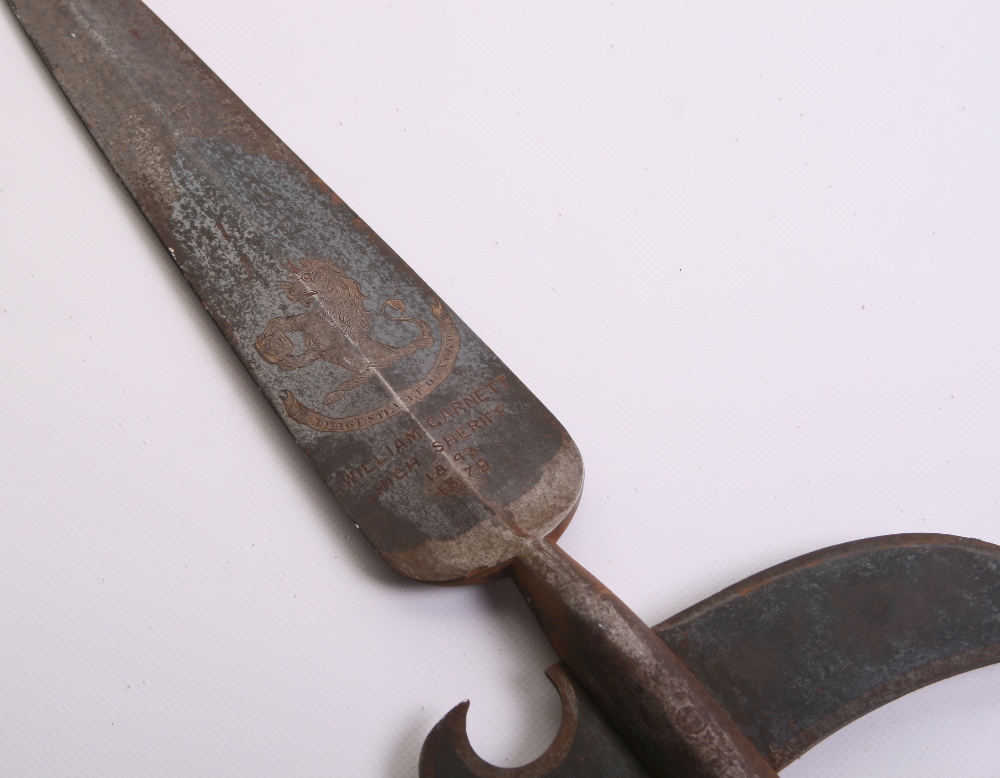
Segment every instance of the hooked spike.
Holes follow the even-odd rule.
[[[475,752],[468,738],[466,725],[469,701],[462,702],[450,711],[433,729],[425,741],[420,756],[419,778],[605,778],[612,775],[621,778],[649,778],[649,774],[599,711],[590,696],[571,675],[561,662],[546,669],[546,675],[559,693],[562,711],[560,727],[552,743],[540,757],[526,765],[512,768],[501,768],[484,761]]]
[[[982,541],[945,535],[904,534],[850,542],[801,556],[745,579],[652,628],[714,696],[773,767],[780,770],[826,736],[864,714],[924,685],[1000,661],[1000,547]],[[650,778],[587,693],[560,662],[546,672],[563,700],[563,722],[559,734],[542,758],[522,767],[503,769],[484,762],[474,752],[465,733],[467,702],[453,709],[433,730],[422,751],[420,778]]]

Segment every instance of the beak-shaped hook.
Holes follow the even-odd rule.
[[[653,628],[739,724],[748,738],[778,771],[822,739],[862,715],[932,682],[1000,661],[1000,547],[980,541],[945,535],[915,534],[874,538],[839,545],[799,557],[745,579]],[[589,695],[561,663],[546,672],[562,698],[562,726],[551,746],[538,760],[519,768],[500,768],[482,761],[471,747],[466,732],[467,701],[456,707],[432,730],[422,750],[420,778],[650,778]]]
[[[560,695],[562,714],[560,728],[552,743],[539,758],[521,767],[501,768],[484,761],[475,752],[468,738],[466,720],[470,703],[465,701],[453,708],[434,728],[425,740],[420,757],[420,778],[602,778],[612,775],[622,778],[648,778],[649,774],[605,719],[587,693],[559,662],[548,669],[545,673]]]

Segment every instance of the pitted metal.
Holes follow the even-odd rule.
[[[497,540],[513,530],[537,536],[550,534],[571,517],[582,488],[583,464],[568,433],[511,371],[361,219],[299,159],[144,4],[127,0],[10,0],[14,11],[94,138],[207,309],[302,449],[370,542],[397,572],[418,580],[458,583],[495,575],[513,552]],[[304,316],[312,316],[311,327],[299,326]]]
[[[403,576],[436,583],[475,583],[504,574],[513,578],[573,677],[558,668],[550,673],[561,692],[567,719],[550,751],[530,766],[505,771],[478,760],[464,735],[464,710],[456,709],[432,734],[420,765],[424,776],[658,775],[673,778],[767,778],[824,736],[863,713],[928,682],[1000,659],[1000,548],[945,536],[900,536],[849,544],[794,560],[742,582],[651,630],[603,585],[554,545],[578,506],[584,477],[580,453],[562,426],[507,367],[385,243],[313,173],[139,0],[7,0],[95,140],[212,317],[313,465],[381,556]]]
[[[781,770],[827,736],[865,714],[927,684],[1000,661],[1000,547],[975,540],[942,535],[913,534],[881,537],[839,545],[799,557],[747,578],[652,628],[698,678],[775,770]],[[448,713],[428,736],[421,761],[421,778],[563,777],[648,776],[646,768],[629,760],[633,756],[622,738],[603,734],[613,728],[586,691],[557,664],[546,672],[561,694],[563,725],[544,755],[524,768],[499,769],[482,761],[467,743],[463,705]]]

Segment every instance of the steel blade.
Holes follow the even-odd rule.
[[[758,39],[745,51],[766,64],[762,99],[735,144],[724,109],[755,93],[710,6],[701,21],[615,6],[622,17],[548,14],[525,21],[514,7],[485,19],[422,8],[316,9],[290,2],[277,26],[272,4],[223,8],[179,2],[157,10],[253,107],[466,316],[575,432],[596,475],[593,524],[568,539],[579,558],[607,558],[612,576],[652,622],[761,567],[832,542],[897,530],[959,532],[991,539],[985,473],[995,465],[988,344],[990,306],[957,290],[995,287],[987,260],[992,169],[966,130],[989,115],[976,39],[954,13],[946,48],[940,14],[912,15],[907,34],[879,40],[865,36],[894,24],[830,15],[845,37],[819,35],[820,24],[799,27],[823,61],[871,66],[863,80],[850,67],[816,71],[798,36]],[[474,694],[473,742],[501,759],[540,752],[518,695],[534,688],[547,657],[538,649],[534,675],[520,663],[533,626],[508,635],[514,611],[474,624],[481,594],[408,590],[397,609],[365,546],[306,530],[331,508],[315,496],[293,501],[288,487],[316,495],[262,412],[258,441],[233,433],[257,407],[197,326],[189,299],[138,240],[141,221],[94,197],[102,168],[75,134],[34,122],[40,106],[63,98],[38,78],[11,18],[3,26],[5,133],[29,121],[34,137],[5,134],[4,221],[5,297],[5,362],[20,380],[4,384],[6,532],[17,515],[32,533],[7,537],[3,583],[25,610],[9,614],[8,650],[19,650],[46,618],[52,625],[50,652],[24,661],[24,698],[34,697],[55,732],[49,759],[72,759],[74,710],[82,729],[100,705],[113,711],[118,676],[108,667],[107,694],[45,685],[77,653],[97,674],[102,653],[144,662],[144,650],[109,632],[107,645],[90,640],[103,615],[101,600],[71,599],[81,621],[68,620],[49,582],[76,580],[50,545],[65,529],[41,520],[74,503],[69,537],[88,557],[105,548],[98,574],[133,581],[129,559],[144,565],[143,587],[157,631],[168,614],[213,642],[203,661],[228,653],[236,662],[251,626],[234,630],[219,581],[190,565],[216,625],[182,614],[176,571],[156,563],[166,552],[104,528],[105,516],[162,523],[194,548],[216,524],[264,557],[259,530],[274,520],[298,550],[318,541],[337,577],[315,578],[312,556],[296,571],[273,548],[258,570],[277,565],[321,602],[390,615],[406,639],[390,646],[385,627],[342,616],[384,668],[352,696],[347,685],[336,696],[347,708],[297,708],[302,731],[339,733],[327,742],[255,726],[256,712],[241,720],[268,751],[326,766],[334,756],[357,774],[410,773],[424,730],[405,713],[427,705],[424,729],[464,696]],[[953,766],[951,750],[913,749],[914,733],[943,725],[970,761],[995,728],[967,703],[997,695],[967,687],[932,693],[945,721],[931,717],[920,699],[864,723],[864,737],[846,731],[800,766],[841,774],[881,776],[895,757],[908,775],[938,775]],[[211,772],[211,756],[182,743],[190,713],[152,696],[135,706],[161,725],[144,740],[108,732],[102,743],[104,772],[140,773],[135,761],[159,741],[182,773]],[[234,764],[246,742],[216,707],[224,696],[193,661],[173,678],[200,712],[197,725]],[[249,686],[270,702],[292,694],[285,657],[311,682],[326,674],[330,657],[299,652],[268,660]],[[941,81],[980,118],[960,126],[936,101],[910,100],[894,78],[933,62]],[[298,636],[323,610],[271,609],[272,578],[240,578],[248,601]],[[956,227],[960,212],[972,221],[915,249],[913,197]],[[198,515],[178,516],[157,498],[165,481],[213,497]],[[962,145],[984,165],[974,177],[960,166],[907,165],[914,147],[949,156]],[[503,55],[511,46],[566,62],[539,80]],[[131,313],[141,293],[164,322],[140,334],[141,315],[96,317],[97,302]],[[774,114],[806,92],[805,117],[794,115],[797,146],[773,126]],[[341,736],[359,744],[386,743],[412,727],[409,744],[393,755],[336,746]],[[802,170],[838,159],[834,189],[803,186]],[[551,343],[572,344],[587,370],[552,370]],[[790,29],[788,16],[765,9],[739,22],[744,29]],[[154,357],[136,353],[141,338],[203,394],[153,369]],[[120,256],[89,228],[111,220],[129,241]],[[963,406],[935,405],[943,375],[965,388]],[[910,296],[876,318],[856,298],[895,300],[901,278]],[[940,245],[967,263],[936,273],[925,257]],[[59,316],[43,315],[63,284],[83,291]],[[271,466],[225,446],[226,435],[276,457]],[[631,332],[650,332],[664,358],[651,361]],[[582,300],[603,300],[614,314],[582,316]],[[747,231],[740,215],[765,222],[776,213],[773,230]],[[900,399],[929,409],[898,421]],[[107,345],[100,355],[81,346],[88,332]],[[955,350],[937,349],[933,331],[946,333]],[[938,468],[933,452],[966,454]],[[605,530],[636,520],[632,538]],[[873,202],[881,205],[877,241],[870,227]],[[885,751],[855,758],[869,738]],[[851,102],[878,89],[889,102]],[[672,492],[667,506],[652,485],[667,482]],[[652,414],[653,396],[678,413]],[[964,196],[947,184],[979,180]],[[625,278],[598,271],[613,259]],[[776,74],[795,72],[802,93]],[[614,146],[611,125],[633,145]],[[119,503],[126,487],[136,497],[130,509]],[[60,270],[41,281],[43,260]],[[69,262],[72,230],[81,259]],[[424,671],[438,686],[413,685]],[[60,203],[38,216],[30,205]],[[422,41],[439,53],[422,59]],[[770,533],[754,532],[764,514]]]
[[[815,745],[845,725],[928,684],[1000,662],[1000,547],[964,538],[910,534],[876,538],[835,546],[785,563],[740,582],[654,627],[654,631],[678,654],[720,702],[775,769],[784,769]],[[608,775],[645,778],[649,775],[587,693],[560,662],[546,672],[559,691],[563,709],[559,734],[542,757],[511,776],[565,778],[603,778]],[[494,769],[477,756],[466,735],[467,701],[450,712],[430,734],[421,755],[421,775],[451,778],[493,775]]]
[[[563,428],[512,372],[348,206],[288,149],[204,63],[139,0],[10,0],[15,14],[99,146],[235,351],[325,481],[388,565],[408,578],[440,582],[482,581],[510,557],[512,532],[544,537],[566,524],[578,502],[584,474],[578,450]]]

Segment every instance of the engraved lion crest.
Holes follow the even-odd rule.
[[[282,288],[289,300],[310,309],[306,314],[273,318],[256,340],[255,348],[265,360],[284,370],[295,370],[322,360],[349,370],[353,374],[323,398],[324,404],[333,405],[349,392],[362,384],[378,371],[415,352],[433,346],[431,327],[422,320],[406,316],[404,302],[391,298],[381,308],[382,315],[389,321],[410,323],[419,326],[420,335],[405,346],[395,346],[377,341],[369,335],[372,325],[371,313],[365,305],[366,297],[357,281],[348,276],[345,269],[327,260],[306,259],[297,266],[289,263],[293,276]],[[288,333],[301,333],[304,349],[298,352]]]

